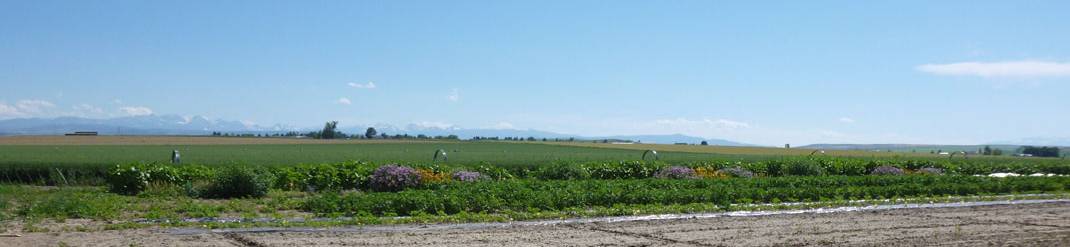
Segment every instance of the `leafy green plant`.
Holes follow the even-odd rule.
[[[129,165],[117,165],[108,172],[107,181],[111,192],[127,195],[136,195],[147,188],[149,184],[151,176],[144,165],[134,164]]]
[[[825,169],[818,164],[813,163],[801,162],[793,162],[786,165],[785,171],[785,175],[794,176],[817,176],[821,175],[825,173]]]
[[[576,180],[587,179],[591,177],[591,173],[586,169],[581,166],[565,164],[555,164],[540,168],[533,173],[533,177],[546,180]]]
[[[265,196],[274,183],[276,178],[272,173],[259,169],[255,169],[243,166],[234,166],[224,168],[218,172],[201,196],[213,198],[241,198],[250,197],[257,198]]]
[[[318,214],[371,215],[380,216],[395,215],[480,213],[494,213],[536,210],[551,211],[619,205],[676,205],[694,203],[711,203],[725,207],[738,203],[810,202],[838,200],[884,199],[890,198],[977,195],[1020,193],[1066,192],[1070,177],[1032,177],[998,178],[962,176],[788,176],[780,177],[706,179],[550,180],[508,180],[473,183],[450,183],[424,189],[414,189],[388,193],[326,193],[311,197],[304,204],[304,209]]]
[[[905,175],[905,172],[901,169],[897,167],[891,166],[880,166],[875,168],[869,173],[872,175]]]

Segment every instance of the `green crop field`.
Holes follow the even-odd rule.
[[[484,162],[496,165],[534,165],[551,163],[557,161],[634,160],[640,159],[643,151],[635,150],[522,143],[490,142],[399,142],[394,143],[342,144],[251,144],[227,145],[0,145],[0,165],[109,165],[132,162],[168,162],[172,150],[180,150],[183,163],[213,165],[220,164],[283,165],[309,163],[326,163],[359,160],[381,162],[420,163],[431,163],[435,150],[445,149],[450,163],[479,163]],[[669,162],[699,161],[730,158],[735,156],[710,153],[678,152],[661,152],[660,159]]]
[[[181,152],[183,164],[268,166],[366,161],[381,163],[392,162],[410,164],[431,163],[435,151],[441,149],[447,151],[448,159],[447,164],[484,164],[500,166],[537,166],[561,162],[641,160],[644,150],[657,150],[661,161],[672,164],[720,161],[755,161],[791,157],[806,157],[814,150],[757,147],[690,146],[645,144],[623,145],[569,142],[434,141],[360,140],[339,140],[335,141],[267,138],[163,137],[43,137],[0,137],[0,167],[100,167],[133,162],[149,163],[154,162],[168,163],[173,149]],[[910,159],[937,160],[948,158],[929,154],[907,155],[883,152],[849,151],[830,151],[821,156],[837,157],[841,156],[874,159]],[[990,162],[1026,162],[1030,159],[1002,157],[970,157],[973,161],[986,160]],[[1039,159],[1035,162],[1045,163],[1053,161]]]

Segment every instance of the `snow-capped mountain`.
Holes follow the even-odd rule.
[[[104,134],[159,134],[163,135],[176,134],[204,134],[216,131],[225,132],[287,131],[293,128],[278,125],[267,127],[244,123],[238,121],[210,120],[201,116],[155,115],[145,115],[102,119],[71,117],[43,118],[25,118],[4,120],[0,121],[0,134],[11,135],[45,135],[60,134],[78,131],[94,131]]]

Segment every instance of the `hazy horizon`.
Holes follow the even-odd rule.
[[[1070,33],[1063,30],[1070,22],[1070,3],[1058,1],[1012,2],[945,1],[859,2],[797,2],[773,6],[699,1],[649,2],[614,1],[506,2],[297,2],[265,4],[258,2],[99,2],[0,2],[0,119],[70,116],[97,118],[148,115],[200,116],[268,126],[314,127],[335,119],[343,126],[376,124],[446,126],[535,130],[590,136],[679,134],[763,145],[844,143],[977,144],[1033,138],[1070,138],[1070,98]]]

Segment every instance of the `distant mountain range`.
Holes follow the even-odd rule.
[[[243,123],[238,121],[212,120],[199,116],[186,117],[174,115],[146,115],[103,119],[95,119],[75,117],[43,118],[29,118],[0,120],[0,135],[59,135],[79,131],[95,131],[103,135],[205,135],[215,132],[238,133],[276,133],[292,131],[313,131],[319,128],[298,128],[284,125],[264,126]],[[602,140],[602,139],[639,141],[645,143],[654,143],[665,144],[682,143],[697,144],[705,140],[711,145],[734,146],[752,146],[747,144],[725,140],[696,137],[679,134],[665,135],[584,136],[536,130],[473,128],[462,128],[454,126],[446,126],[411,124],[402,127],[386,124],[376,124],[369,126],[343,126],[338,130],[350,134],[363,134],[368,127],[375,127],[378,133],[415,135],[422,134],[432,136],[456,135],[460,138],[469,139],[476,136],[485,137],[497,137],[572,138],[583,140]]]
[[[813,144],[799,147],[797,148],[832,150],[853,150],[876,151],[911,152],[922,152],[927,153],[931,151],[937,151],[956,152],[960,151],[975,152],[986,145],[939,145],[917,144]],[[996,148],[1011,151],[1015,150],[1020,146],[1012,145],[990,145],[991,148]]]
[[[1030,138],[1025,138],[1017,140],[1010,141],[1006,141],[994,142],[994,144],[1003,144],[1022,145],[1045,146],[1053,146],[1070,147],[1070,137],[1032,137]]]
[[[0,121],[0,135],[51,135],[62,134],[77,131],[95,131],[105,135],[113,135],[117,134],[130,135],[196,135],[210,133],[214,131],[282,131],[288,128],[281,126],[266,127],[248,124],[236,121],[210,120],[200,116],[186,117],[174,115],[146,115],[103,119],[95,119],[75,117],[9,119]]]
[[[959,152],[957,151],[975,152],[987,146],[994,149],[1000,149],[1005,151],[1012,152],[1025,145],[1009,144],[995,144],[973,145],[939,145],[917,144],[814,144],[799,147],[797,148],[813,149],[836,150],[853,150],[876,151],[909,152],[920,152],[925,153],[933,151]],[[1027,144],[1034,146],[1053,146],[1068,147],[1069,145],[1039,144]]]

